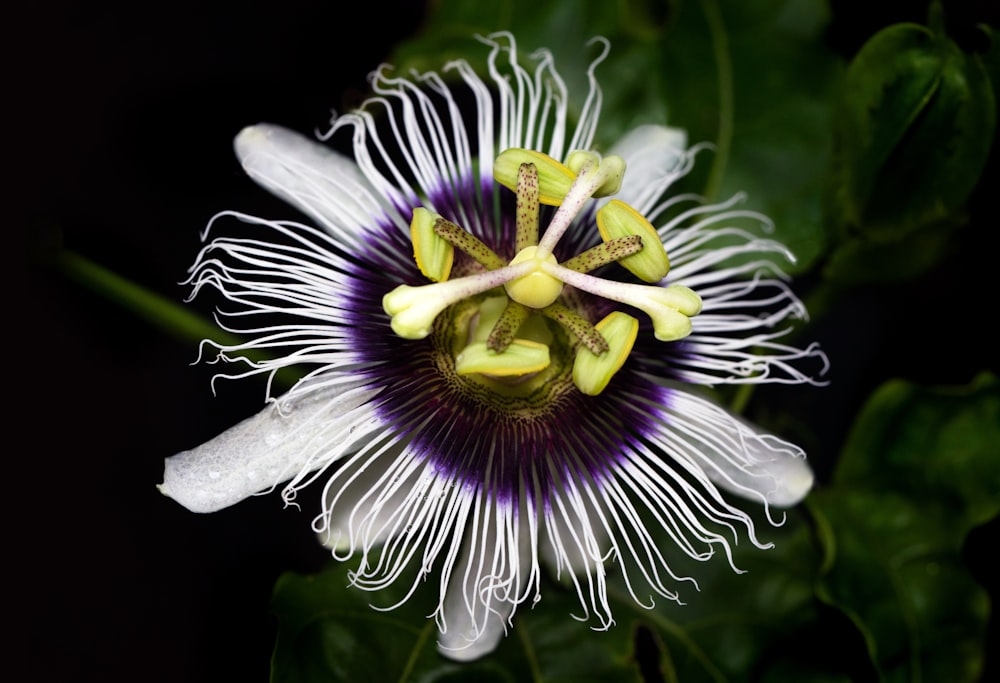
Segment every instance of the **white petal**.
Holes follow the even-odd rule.
[[[487,497],[485,501],[481,498],[473,504],[480,510],[465,528],[461,551],[453,567],[445,567],[447,584],[438,619],[440,630],[437,650],[443,655],[456,661],[470,661],[493,651],[505,634],[517,604],[526,598],[525,587],[538,576],[530,547],[531,538],[526,522],[518,521],[510,508]]]
[[[726,478],[720,477],[712,471],[708,472],[710,478],[720,487],[747,498],[747,488],[763,496],[769,504],[779,507],[791,507],[800,502],[812,488],[814,481],[814,475],[804,458],[781,452],[767,451],[767,461],[758,462],[740,469],[734,469],[726,472],[729,479],[739,485],[734,487]]]
[[[347,425],[358,420],[351,412],[367,400],[371,392],[362,389],[333,394],[318,391],[295,401],[279,401],[196,448],[165,459],[164,482],[158,487],[160,492],[194,512],[212,512],[232,505],[258,492],[269,490],[299,474],[315,470],[327,464],[349,446],[343,438]]]
[[[756,499],[763,497],[768,504],[780,507],[791,507],[800,502],[810,491],[814,482],[814,475],[800,449],[771,435],[764,434],[746,422],[733,417],[728,430],[731,438],[743,445],[743,461],[738,463],[726,458],[713,458],[713,465],[718,469],[706,468],[707,475],[716,484],[725,490],[745,498]]]
[[[384,213],[385,206],[353,160],[321,144],[292,131],[276,125],[262,124],[245,128],[234,139],[234,149],[246,173],[261,186],[314,218],[342,239],[356,241],[360,231]]]
[[[495,610],[484,617],[482,615],[474,622],[471,614],[464,604],[466,590],[471,590],[471,585],[461,589],[461,581],[453,579],[445,599],[444,610],[448,626],[447,631],[439,634],[438,649],[441,654],[455,661],[468,662],[490,653],[496,648],[506,632],[507,620],[514,609],[514,603],[510,601],[493,603],[491,607]]]
[[[415,496],[414,489],[418,489],[417,498],[427,500],[427,483],[434,480],[430,465],[419,466],[411,456],[405,456],[401,444],[373,452],[363,448],[342,464],[326,484],[322,520],[316,525],[319,542],[337,555],[349,556],[359,549],[370,548],[381,544],[391,537],[400,533],[400,525],[407,525],[407,516]]]
[[[681,129],[655,125],[644,125],[631,130],[610,149],[608,153],[620,156],[626,161],[625,175],[620,192],[613,197],[631,206],[641,213],[648,212],[653,203],[677,177],[688,171],[687,134]]]

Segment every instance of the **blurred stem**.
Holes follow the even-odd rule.
[[[197,345],[207,338],[223,346],[234,346],[244,343],[240,338],[221,329],[215,324],[168,299],[126,279],[74,252],[64,249],[60,249],[52,255],[52,261],[67,277],[114,302],[173,337],[183,342]],[[273,380],[280,386],[291,387],[301,375],[294,369],[286,367],[277,371]],[[247,349],[241,353],[248,360],[257,362],[269,358],[264,354]]]
[[[410,655],[399,678],[400,682],[410,680],[419,659],[435,627],[435,622],[429,619],[422,629],[410,653]]]
[[[67,276],[78,283],[118,304],[181,341],[197,343],[209,337],[223,345],[234,345],[241,342],[238,338],[221,330],[214,324],[167,299],[116,274],[76,253],[61,248],[54,256],[54,262]]]
[[[733,135],[733,122],[734,108],[732,63],[725,24],[717,0],[702,0],[701,7],[706,19],[712,38],[712,43],[717,69],[719,112],[715,156],[703,194],[710,200],[714,199],[718,194],[728,161]]]
[[[730,410],[735,414],[740,415],[744,412],[756,385],[747,383],[739,385],[730,402]]]
[[[534,644],[531,640],[526,628],[524,624],[520,624],[519,628],[515,629],[519,636],[532,677],[532,681],[540,682],[544,680],[539,664]]]

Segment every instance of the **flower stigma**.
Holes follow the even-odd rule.
[[[465,320],[465,326],[444,323],[437,328],[457,337],[453,345],[454,371],[461,376],[484,376],[494,388],[521,382],[549,368],[553,351],[566,356],[557,371],[572,374],[572,382],[584,395],[599,395],[626,361],[638,334],[638,320],[623,311],[614,311],[593,324],[592,307],[583,303],[580,292],[643,310],[652,321],[654,337],[661,341],[678,341],[692,332],[690,318],[701,311],[701,298],[688,287],[661,284],[670,270],[670,261],[655,229],[646,218],[623,201],[609,200],[593,214],[583,211],[590,200],[617,194],[625,174],[623,158],[574,150],[563,163],[537,151],[513,148],[500,153],[494,164],[494,180],[515,194],[515,256],[508,262],[464,228],[421,206],[413,210],[410,234],[417,268],[433,283],[421,286],[400,285],[383,297],[383,309],[390,315],[393,332],[406,339],[422,339],[433,333],[439,314],[461,304],[451,318]],[[603,242],[561,263],[552,252],[565,232],[581,216],[594,216]],[[587,274],[616,261],[645,284],[622,282]],[[472,260],[459,277],[451,279],[456,249]],[[539,235],[541,205],[555,208],[545,231]],[[565,332],[557,338],[548,327],[550,321]]]

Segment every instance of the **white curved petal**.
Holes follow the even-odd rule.
[[[278,401],[200,446],[165,459],[164,482],[157,489],[193,512],[213,512],[234,504],[258,492],[269,490],[289,479],[321,468],[340,455],[349,445],[343,437],[350,425],[359,419],[355,409],[367,401],[372,392],[367,390],[352,390],[331,396],[329,392],[317,392],[295,401]]]
[[[609,150],[609,154],[621,156],[626,162],[625,178],[619,193],[612,198],[622,201],[644,214],[650,210],[653,204],[677,177],[684,175],[688,171],[687,134],[682,129],[656,125],[644,125],[631,130]]]
[[[472,615],[464,603],[467,594],[471,594],[474,589],[471,585],[461,586],[461,582],[453,579],[444,602],[444,611],[448,626],[447,631],[439,633],[438,646],[439,652],[450,659],[463,662],[471,661],[490,653],[496,648],[506,632],[507,621],[515,607],[512,601],[492,603],[493,612],[482,614],[474,620]]]
[[[309,138],[277,125],[262,123],[244,128],[234,139],[234,149],[246,173],[258,184],[312,217],[342,240],[356,242],[373,220],[384,214],[387,206],[379,197],[353,160]]]
[[[438,650],[443,655],[456,661],[470,661],[493,651],[506,633],[516,607],[529,594],[525,590],[537,577],[537,565],[533,558],[530,545],[535,537],[509,506],[481,494],[472,506],[478,509],[469,525],[465,527],[461,551],[453,567],[446,567],[442,579],[447,581],[438,616],[439,633]]]
[[[332,551],[335,557],[348,558],[357,551],[372,548],[403,532],[401,527],[407,527],[412,536],[413,517],[410,513],[415,500],[437,500],[439,488],[443,486],[431,473],[433,469],[405,452],[402,446],[391,444],[375,451],[363,448],[342,463],[338,470],[325,484],[323,514],[316,524],[319,542]],[[429,490],[435,490],[432,499]]]
[[[711,470],[708,471],[709,478],[722,488],[743,497],[747,497],[747,488],[764,497],[768,503],[777,507],[791,507],[800,502],[810,491],[814,482],[813,472],[804,458],[787,452],[761,448],[757,447],[754,451],[754,463],[738,468],[727,468],[723,477]]]
[[[699,436],[689,440],[689,444],[701,452],[701,466],[709,479],[720,488],[747,499],[761,501],[777,507],[790,507],[801,501],[812,488],[814,477],[803,452],[799,447],[762,431],[718,405],[688,393],[678,393],[674,398],[675,410],[685,416],[674,420],[688,419],[698,424]]]

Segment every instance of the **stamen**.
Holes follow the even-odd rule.
[[[395,334],[408,339],[423,339],[430,333],[434,319],[447,307],[466,298],[489,290],[531,273],[537,267],[533,261],[509,266],[452,280],[414,287],[401,284],[383,297],[383,309],[392,317],[391,325]],[[539,273],[543,277],[549,277]]]
[[[494,327],[501,317],[510,299],[505,295],[499,296],[489,296],[480,302],[467,342],[468,344],[487,341]]]
[[[575,256],[560,264],[564,267],[582,273],[587,273],[600,267],[627,257],[637,253],[643,249],[643,241],[640,235],[631,235],[604,242]]]
[[[593,396],[600,394],[606,387],[612,378],[623,365],[633,347],[638,331],[638,321],[633,317],[615,310],[596,325],[596,331],[606,339],[610,348],[606,353],[596,354],[586,348],[580,348],[577,353],[573,369],[573,381],[582,393]]]
[[[575,181],[576,174],[571,169],[545,154],[531,150],[511,148],[502,152],[494,162],[494,179],[500,184],[516,193],[521,164],[530,164],[535,166],[538,178],[539,198],[540,203],[551,206],[557,206],[561,204]]]
[[[527,246],[537,245],[539,228],[539,185],[537,167],[532,163],[523,163],[519,166],[516,194],[517,198],[516,211],[516,251],[520,252]]]
[[[663,279],[669,271],[670,265],[668,256],[656,231],[647,219],[628,205],[618,200],[611,200],[597,212],[596,220],[602,238],[606,241],[632,235],[639,235],[644,246],[640,253],[626,257],[620,261],[621,265],[645,282],[656,283]]]
[[[608,350],[608,343],[601,334],[591,323],[571,309],[560,303],[555,303],[539,311],[540,313],[558,323],[573,334],[595,355],[599,355]]]
[[[488,337],[486,344],[491,351],[502,353],[512,342],[519,329],[529,314],[529,308],[513,300],[508,300],[507,304]]]
[[[604,298],[633,306],[642,310],[651,318],[654,326],[654,336],[661,341],[673,341],[686,337],[691,331],[690,317],[701,311],[701,298],[692,290],[679,284],[666,287],[615,282],[598,278],[573,271],[559,265],[546,262],[541,266],[544,272],[564,283]]]
[[[435,282],[448,280],[453,262],[454,251],[451,244],[444,240],[436,233],[435,226],[436,222],[444,219],[439,215],[422,207],[417,207],[413,211],[410,227],[411,240],[413,247],[414,258],[421,273],[429,279]]]
[[[475,260],[488,270],[496,270],[504,266],[505,262],[485,244],[473,235],[454,223],[439,216],[433,225],[434,233]]]
[[[551,253],[560,238],[587,201],[594,196],[603,196],[615,192],[619,189],[625,166],[621,157],[609,156],[602,160],[592,153],[574,152],[570,158],[570,168],[577,172],[576,178],[542,236],[538,246],[540,258]]]
[[[539,372],[545,369],[550,364],[549,346],[524,339],[515,339],[504,352],[500,353],[489,349],[485,343],[477,342],[466,347],[455,358],[455,370],[460,375],[479,373],[497,377],[510,377]]]

